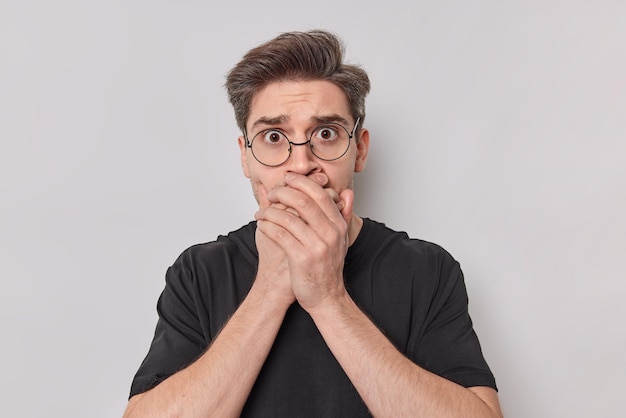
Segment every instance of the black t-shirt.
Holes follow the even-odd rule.
[[[364,224],[356,240],[347,253],[344,269],[346,287],[353,299],[398,349],[419,366],[465,387],[478,386],[496,387],[495,380],[484,358],[467,309],[468,299],[460,266],[444,249],[432,243],[410,238],[404,233],[393,231],[383,224],[364,218]],[[212,242],[193,246],[182,253],[166,273],[166,285],[157,304],[159,318],[152,344],[132,383],[130,396],[144,392],[191,363],[201,355],[250,290],[259,260],[254,238],[256,223],[251,223]],[[273,346],[252,390],[242,413],[245,417],[349,417],[370,416],[362,400],[326,345],[310,316],[295,302],[288,311]]]

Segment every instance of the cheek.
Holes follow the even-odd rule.
[[[251,168],[249,171],[250,176],[249,177],[253,190],[256,196],[259,185],[263,185],[268,191],[277,186],[278,185],[284,184],[284,174],[280,172],[275,172],[266,168],[265,169],[257,167]]]
[[[260,204],[259,189],[259,184],[261,183],[256,182],[253,180],[251,180],[251,184],[253,193],[253,195],[256,201]]]
[[[261,207],[266,206],[265,201],[265,197],[268,190],[270,190],[270,187],[259,179],[258,177],[252,176],[250,178],[250,182],[253,194],[256,201],[260,208]],[[265,190],[264,192],[259,191],[261,188]]]

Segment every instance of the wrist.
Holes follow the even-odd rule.
[[[307,307],[303,306],[315,322],[319,320],[323,321],[327,320],[331,321],[335,318],[342,316],[356,305],[344,287],[343,286],[335,292],[328,293],[326,297],[322,298],[315,304]]]
[[[285,312],[293,303],[295,301],[295,297],[290,287],[281,286],[278,281],[271,280],[271,276],[267,275],[261,271],[259,271],[253,283],[247,298],[253,299],[259,306],[266,306],[280,312]]]

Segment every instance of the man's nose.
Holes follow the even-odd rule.
[[[304,143],[291,143],[291,155],[289,159],[289,170],[306,175],[314,171],[319,166],[317,158],[312,153],[309,142]]]

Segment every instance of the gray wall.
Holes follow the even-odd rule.
[[[247,49],[284,31],[322,27],[338,32],[347,43],[349,58],[368,69],[373,83],[366,124],[372,135],[369,166],[357,178],[357,212],[446,247],[462,264],[470,296],[470,309],[487,357],[497,377],[504,411],[511,418],[621,416],[625,369],[624,355],[626,216],[626,4],[622,1],[397,1],[374,2],[321,0],[295,7],[288,1],[228,2],[218,7],[199,1],[126,1],[94,2],[33,0],[0,4],[0,262],[2,266],[0,308],[2,378],[0,392],[3,416],[108,417],[121,416],[132,377],[148,348],[156,318],[155,303],[162,288],[166,267],[189,245],[210,240],[250,220],[256,207],[239,165],[235,122],[222,87],[225,73]]]

